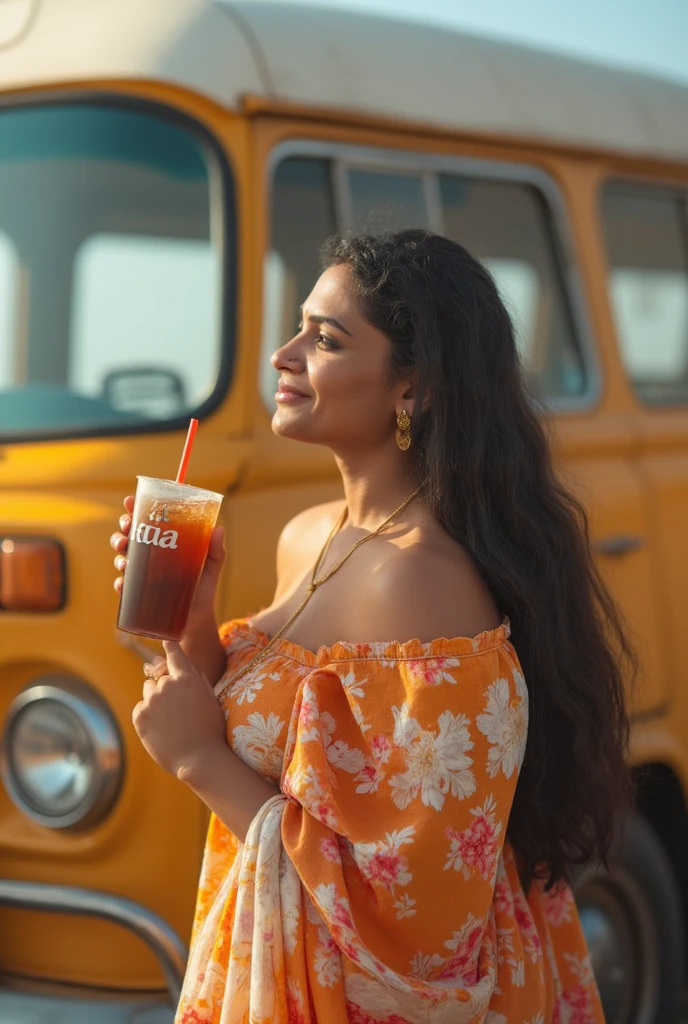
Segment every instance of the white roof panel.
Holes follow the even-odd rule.
[[[474,129],[541,136],[566,142],[683,158],[688,157],[688,88],[658,79],[437,27],[368,15],[283,3],[236,0],[230,4],[251,27],[263,50],[277,93],[283,98],[314,105],[330,105],[461,129]]]
[[[243,0],[18,0],[0,7],[0,89],[7,91],[22,87],[96,79],[141,78],[176,82],[234,108],[245,94],[427,123],[454,130],[478,130],[546,138],[568,143],[688,160],[688,88],[648,76],[622,71],[441,28],[364,14],[283,3]],[[23,27],[3,23],[3,8],[17,15],[18,3],[29,14]]]

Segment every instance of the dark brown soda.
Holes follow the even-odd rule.
[[[145,503],[142,514],[132,526],[127,552],[127,560],[118,618],[118,627],[125,631],[155,638],[181,640],[186,625],[190,608],[207,554],[213,525],[213,510],[203,503],[162,502],[154,500]],[[156,511],[165,508],[167,521],[156,520]],[[173,541],[177,547],[160,546],[161,539],[164,544]],[[176,538],[170,537],[170,530],[178,533]],[[141,542],[135,539],[140,530]]]

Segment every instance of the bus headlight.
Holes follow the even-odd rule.
[[[68,676],[50,675],[38,679],[16,697],[9,707],[2,739],[2,777],[10,797],[22,812],[42,825],[52,828],[83,828],[99,822],[110,810],[118,792],[123,772],[122,744],[114,718],[103,700],[83,682]]]

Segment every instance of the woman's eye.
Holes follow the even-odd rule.
[[[316,338],[316,344],[323,348],[330,350],[337,350],[340,346],[335,342],[333,340],[322,334],[318,334]]]

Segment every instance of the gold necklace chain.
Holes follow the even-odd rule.
[[[422,484],[395,509],[393,513],[373,532],[358,540],[344,556],[329,570],[320,579],[316,580],[316,574],[328,551],[332,541],[341,528],[349,511],[345,508],[332,529],[316,560],[311,572],[311,579],[304,599],[295,611],[278,631],[268,642],[232,679],[227,685],[232,686],[266,655],[276,642],[280,639],[301,613],[317,589],[334,575],[359,547],[363,544],[377,536],[398,516],[422,490]]]

